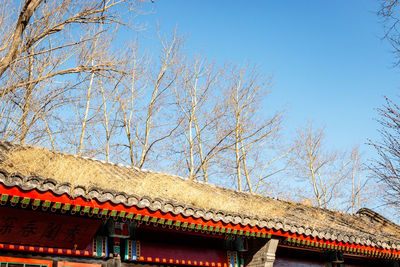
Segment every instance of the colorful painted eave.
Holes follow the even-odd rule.
[[[383,242],[378,244],[366,239],[359,242],[353,237],[353,242],[343,240],[345,236],[340,233],[342,240],[335,238],[334,234],[324,233],[325,235],[329,234],[332,238],[328,239],[320,236],[317,230],[307,228],[294,231],[289,226],[271,221],[265,221],[265,226],[235,223],[234,221],[218,219],[214,217],[208,218],[199,214],[194,207],[189,207],[193,212],[189,212],[184,208],[180,209],[170,203],[166,203],[158,199],[153,200],[147,197],[134,201],[120,197],[119,204],[114,200],[119,198],[114,192],[101,192],[97,189],[92,189],[99,194],[88,194],[84,188],[76,188],[72,190],[65,184],[59,185],[53,180],[46,180],[35,177],[26,178],[16,175],[10,175],[4,172],[0,172],[0,205],[8,204],[17,207],[37,209],[44,211],[66,213],[92,217],[105,218],[111,217],[122,220],[131,220],[137,223],[171,228],[181,231],[189,231],[200,232],[204,234],[233,235],[238,235],[250,238],[265,238],[278,237],[282,239],[284,243],[293,246],[307,247],[326,250],[335,250],[350,254],[356,254],[365,256],[396,259],[400,258],[400,246]],[[75,194],[73,198],[71,192]],[[176,206],[181,207],[181,203]],[[234,218],[235,214],[230,216]]]

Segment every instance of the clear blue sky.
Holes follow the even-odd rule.
[[[379,6],[377,0],[341,0],[329,1],[309,0],[267,1],[221,0],[215,1],[155,0],[153,15],[142,16],[141,20],[148,22],[150,29],[159,22],[162,32],[170,32],[175,27],[188,38],[187,48],[194,51],[200,51],[218,62],[230,61],[240,64],[248,61],[258,64],[265,73],[273,75],[274,82],[271,95],[265,105],[273,112],[283,107],[287,109],[285,124],[286,131],[293,133],[296,128],[306,124],[307,120],[312,120],[315,126],[326,126],[327,141],[330,146],[340,149],[350,149],[352,145],[359,143],[369,158],[374,155],[365,143],[367,138],[378,139],[377,124],[374,120],[377,116],[375,108],[382,106],[384,94],[392,97],[397,94],[400,83],[400,70],[393,67],[394,58],[387,41],[381,39],[383,32],[383,27],[375,13]]]

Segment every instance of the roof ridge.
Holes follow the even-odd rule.
[[[361,216],[366,216],[375,221],[379,223],[386,224],[399,228],[400,228],[400,225],[397,224],[391,221],[380,214],[376,212],[371,209],[367,208],[363,207],[365,208],[360,208],[356,213],[356,215]]]

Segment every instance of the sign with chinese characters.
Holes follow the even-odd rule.
[[[85,218],[46,213],[42,212],[37,212],[29,210],[0,207],[0,243],[5,243],[46,247],[76,249],[85,249],[90,243],[101,224],[101,220],[96,220]]]

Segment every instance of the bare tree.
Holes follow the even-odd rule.
[[[0,103],[3,113],[0,119],[0,124],[2,128],[2,137],[17,140],[24,143],[29,135],[29,142],[35,142],[43,137],[43,133],[47,132],[50,128],[46,126],[47,119],[54,115],[54,111],[66,104],[66,96],[65,94],[69,87],[64,85],[56,86],[51,84],[37,83],[30,83],[29,81],[33,80],[44,73],[48,68],[53,66],[52,58],[48,56],[38,57],[29,56],[20,62],[18,75],[16,75],[9,80],[11,83],[16,82],[25,82],[25,86],[19,87],[9,93],[1,98]],[[34,53],[35,46],[32,49],[30,53]]]
[[[137,158],[135,155],[135,146],[138,141],[137,139],[138,133],[136,133],[137,125],[138,121],[136,119],[139,113],[139,105],[137,105],[138,95],[143,91],[146,86],[141,84],[142,80],[147,70],[148,64],[148,60],[139,56],[137,40],[128,54],[131,56],[130,64],[126,84],[123,89],[117,92],[116,99],[117,99],[121,110],[120,119],[123,126],[128,144],[126,146],[128,146],[130,163],[132,166],[136,166]]]
[[[14,31],[4,31],[10,34],[3,36],[1,51],[4,52],[0,61],[0,78],[4,73],[10,66],[14,60],[18,57],[19,51],[18,51],[23,41],[23,33],[27,28],[32,17],[35,11],[43,0],[32,0],[34,1],[25,0],[23,4],[21,11],[15,26]],[[6,14],[2,14],[2,21],[1,25],[7,25],[4,27],[10,27],[4,19],[5,15]],[[28,52],[31,45],[30,45],[25,48],[27,52]],[[5,5],[1,11],[6,12]],[[10,2],[6,2],[5,4],[10,4]]]
[[[380,194],[381,198],[384,202],[385,209],[391,206],[396,209],[400,209],[400,140],[400,109],[398,103],[398,97],[394,98],[385,97],[385,103],[382,107],[377,109],[379,117],[378,121],[381,126],[379,130],[380,136],[380,140],[369,140],[369,144],[374,147],[377,153],[377,157],[370,168],[374,174],[374,178],[379,181],[378,185],[384,189]],[[393,53],[395,58],[394,64],[397,68],[400,63],[400,2],[397,0],[380,0],[380,8],[377,13],[382,20],[382,23],[385,28],[385,33],[384,37],[391,45],[393,49]]]
[[[110,161],[111,134],[115,129],[118,110],[117,102],[115,97],[122,80],[129,74],[125,66],[130,61],[125,58],[124,53],[116,52],[109,49],[112,45],[115,35],[104,35],[102,29],[102,24],[98,27],[94,27],[93,30],[99,32],[94,40],[88,42],[82,47],[80,59],[85,64],[95,65],[101,62],[109,66],[109,71],[92,71],[88,73],[81,73],[79,76],[79,86],[76,86],[75,99],[77,116],[75,140],[72,144],[76,147],[76,152],[78,155],[91,153],[93,155],[99,153],[103,155],[105,153],[106,159]],[[107,105],[113,107],[112,111],[107,110]],[[100,146],[99,143],[106,143]],[[86,133],[91,133],[87,137]]]
[[[138,166],[142,167],[146,160],[148,154],[151,150],[154,144],[168,137],[175,128],[175,126],[170,132],[165,135],[158,136],[150,140],[152,130],[154,127],[154,121],[162,105],[160,105],[162,99],[171,87],[177,77],[176,69],[174,72],[174,67],[177,63],[179,50],[182,43],[182,37],[179,37],[175,31],[170,40],[164,39],[160,37],[162,47],[159,70],[157,72],[156,77],[152,82],[152,91],[149,103],[147,107],[146,118],[144,129],[144,134],[141,141],[142,144],[140,156],[138,160]]]
[[[298,136],[296,140],[296,146],[290,160],[296,174],[303,179],[309,184],[311,193],[300,196],[302,198],[307,198],[312,199],[317,206],[323,208],[340,208],[346,210],[350,210],[354,213],[363,203],[364,189],[365,183],[361,177],[360,162],[360,154],[357,146],[349,153],[335,151],[331,151],[324,147],[325,129],[320,129],[314,130],[309,122],[306,128],[298,131]]]
[[[268,148],[272,150],[273,145],[277,140],[277,134],[279,130],[282,117],[282,112],[278,112],[266,119],[259,117],[260,105],[270,86],[270,79],[257,71],[257,67],[248,65],[240,68],[233,65],[226,76],[227,84],[224,93],[227,126],[232,133],[230,140],[230,153],[226,154],[227,164],[225,166],[234,171],[234,175],[238,191],[243,191],[243,185],[245,184],[248,192],[254,193],[253,183],[257,184],[263,176],[262,172],[265,170],[266,162],[274,162],[265,158],[266,152]],[[262,171],[257,175],[256,173]]]
[[[384,197],[388,204],[400,207],[400,107],[392,100],[386,97],[385,98],[386,102],[384,106],[378,109],[379,119],[378,121],[381,125],[380,133],[381,137],[381,141],[370,141],[370,143],[376,150],[378,154],[378,158],[375,163],[372,169],[375,174],[384,185],[386,189]]]
[[[88,79],[84,79],[83,82],[85,84],[86,92],[86,96],[84,99],[85,101],[83,118],[79,120],[80,128],[79,141],[77,145],[77,155],[81,155],[84,144],[84,140],[87,127],[87,123],[91,121],[88,117],[92,98],[93,98],[92,93],[96,72],[92,71],[88,76]],[[98,47],[99,35],[93,40],[93,46],[89,46],[85,48],[93,52],[89,53],[90,56],[86,60],[90,62],[89,65],[93,66],[95,63],[96,57],[102,57],[101,53],[104,53],[105,47],[99,51]]]
[[[101,97],[101,102],[100,106],[102,111],[102,117],[101,122],[104,130],[104,134],[105,140],[100,136],[98,142],[103,144],[106,161],[110,163],[111,157],[111,149],[113,145],[112,138],[114,135],[118,135],[116,132],[118,120],[119,108],[118,101],[116,101],[117,89],[121,80],[120,78],[118,81],[106,79],[104,81],[101,77],[98,81],[98,90]],[[105,82],[111,83],[109,86],[105,86]]]
[[[185,56],[181,52],[184,39],[175,32],[168,39],[159,35],[161,50],[152,54],[141,51],[136,42],[126,54],[118,37],[118,26],[131,26],[129,18],[138,13],[139,0],[102,0],[86,1],[68,0],[56,1],[30,0],[12,1],[2,0],[0,7],[0,61],[0,133],[2,137],[32,143],[40,143],[63,150],[67,149],[80,155],[101,156],[108,161],[123,161],[138,167],[148,166],[162,158],[166,165],[182,166],[182,173],[193,179],[217,179],[224,180],[226,174],[231,174],[239,191],[261,192],[271,177],[282,170],[271,167],[288,153],[276,155],[275,151],[282,115],[280,111],[267,118],[261,114],[263,98],[267,95],[271,79],[258,72],[257,68],[252,66],[219,68],[202,58]],[[180,142],[173,150],[177,155],[170,157],[171,137]]]
[[[32,0],[18,1],[12,1],[2,0],[0,4],[0,77],[0,102],[2,113],[0,124],[2,137],[14,139],[25,142],[29,136],[29,142],[49,142],[52,147],[56,147],[54,135],[62,132],[64,115],[60,117],[62,111],[69,110],[64,106],[74,102],[74,90],[80,77],[92,77],[91,82],[94,82],[95,73],[107,73],[116,71],[114,62],[101,60],[86,60],[82,52],[103,34],[111,35],[115,33],[116,26],[126,24],[130,21],[128,13],[134,14],[140,1],[133,0],[113,1],[77,1],[73,0],[53,1]],[[81,130],[78,153],[82,152],[86,125]],[[88,101],[91,93],[87,93]],[[84,78],[79,82],[85,82]],[[113,46],[109,45],[108,50]]]
[[[218,80],[223,78],[223,70],[216,70],[214,63],[208,63],[205,57],[198,56],[194,56],[193,59],[189,58],[183,65],[180,78],[175,89],[176,102],[179,116],[183,117],[180,134],[178,138],[177,143],[181,144],[181,160],[177,159],[178,166],[182,165],[182,173],[190,179],[197,179],[201,178],[208,183],[210,167],[218,155],[224,150],[228,148],[226,140],[232,132],[223,125],[224,121],[223,102],[218,95]]]
[[[125,130],[127,142],[126,147],[128,148],[130,156],[130,164],[142,168],[148,160],[148,157],[151,151],[154,151],[156,145],[168,138],[177,128],[179,123],[174,116],[171,121],[168,116],[172,115],[167,111],[169,106],[166,101],[172,94],[172,87],[178,76],[178,71],[179,50],[182,44],[182,37],[175,31],[170,38],[165,38],[159,35],[161,46],[160,56],[158,61],[153,61],[152,58],[140,57],[137,53],[137,49],[132,50],[133,56],[132,66],[128,76],[129,81],[125,87],[118,96],[121,110],[121,118],[122,124]]]
[[[382,22],[385,28],[385,33],[383,37],[384,39],[388,40],[393,49],[393,52],[396,58],[395,65],[399,65],[400,61],[400,33],[399,29],[400,19],[400,2],[397,0],[380,0],[380,8],[377,13],[382,20]]]
[[[127,4],[128,10],[133,8],[134,2],[122,1],[78,1],[68,0],[60,1],[26,0],[22,3],[17,22],[13,16],[2,20],[1,29],[3,33],[0,40],[1,45],[0,54],[0,77],[3,82],[8,77],[15,74],[11,67],[27,57],[37,56],[42,54],[57,53],[65,59],[79,50],[79,45],[94,38],[97,33],[92,34],[87,25],[101,24],[106,25],[104,31],[108,30],[118,23],[122,22],[121,15],[118,15],[117,7]],[[82,72],[102,68],[108,68],[105,64],[70,66],[71,61],[64,61],[64,66],[56,68],[52,71],[31,81],[15,84],[6,88],[2,86],[1,93],[4,95],[18,87],[27,85],[31,83],[36,83],[56,76]],[[15,9],[16,2],[11,1],[3,4],[8,4],[8,8]],[[79,31],[80,34],[77,39],[71,31]],[[40,47],[36,52],[31,51],[33,46]],[[7,12],[7,8],[3,8],[1,12]],[[3,14],[1,14],[2,19],[7,17]],[[13,26],[15,30],[11,30]]]

